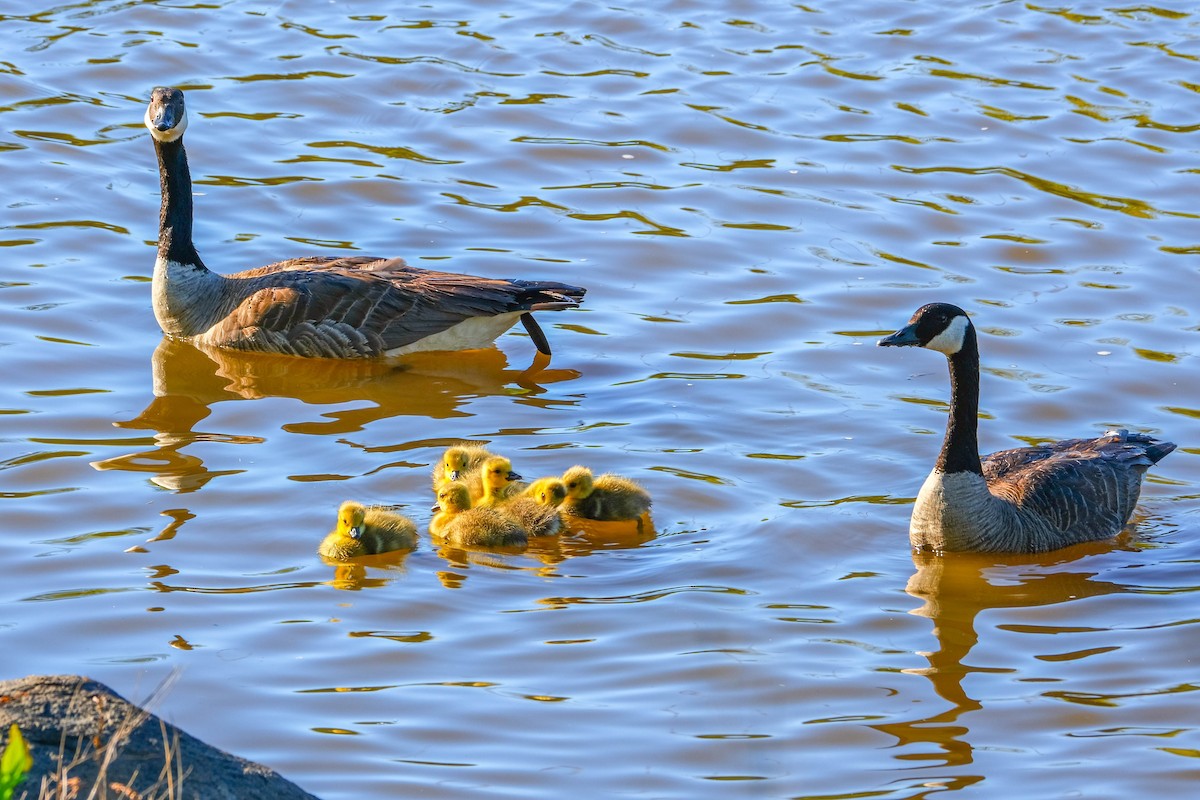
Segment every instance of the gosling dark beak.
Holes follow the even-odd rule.
[[[450,480],[455,481],[460,480],[461,474],[459,470],[452,470],[450,474]]]
[[[518,481],[523,479],[521,475],[513,471],[510,471],[507,476],[507,481]]]
[[[909,325],[884,338],[877,341],[877,346],[920,346],[920,342],[917,334],[915,325]]]
[[[356,540],[360,539],[362,535],[362,528],[359,526],[350,527],[349,534],[350,537]]]

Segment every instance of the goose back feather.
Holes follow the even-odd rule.
[[[918,346],[942,351],[950,361],[951,405],[946,436],[937,461],[916,499],[910,524],[910,542],[914,548],[937,551],[1040,552],[1114,536],[1129,522],[1139,497],[1145,471],[1176,448],[1174,444],[1124,430],[1110,431],[1101,436],[999,451],[980,458],[977,445],[979,358],[975,329],[961,308],[937,302],[918,309],[906,327],[878,342],[883,346]]]

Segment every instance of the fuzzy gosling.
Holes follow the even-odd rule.
[[[551,476],[537,479],[526,488],[522,496],[530,498],[543,505],[554,507],[560,506],[567,496],[566,488],[560,478]]]
[[[345,501],[339,508],[336,528],[327,535],[318,548],[319,554],[333,560],[342,561],[357,557],[416,547],[417,535],[415,524],[405,516],[374,507],[366,507],[354,501]]]
[[[438,493],[438,503],[441,510],[434,516],[430,524],[430,532],[454,547],[481,547],[522,546],[527,543],[527,531],[513,518],[492,507],[472,507],[469,491],[466,485],[456,480],[443,485]]]
[[[507,501],[517,496],[527,488],[527,484],[521,481],[521,476],[513,471],[511,462],[508,458],[501,456],[494,456],[484,461],[481,469],[482,489],[482,495],[478,504],[484,506],[494,506]]]
[[[474,444],[461,444],[447,448],[432,473],[432,484],[435,495],[442,485],[451,481],[461,481],[467,485],[474,500],[482,496],[481,470],[483,462],[494,455],[483,446]]]
[[[648,492],[637,483],[627,478],[609,473],[596,477],[588,467],[574,466],[566,471],[561,479],[566,489],[566,497],[560,508],[564,514],[593,520],[610,521],[636,519],[649,512],[652,501]]]

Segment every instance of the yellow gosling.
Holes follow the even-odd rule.
[[[537,479],[526,488],[522,496],[527,497],[543,505],[557,508],[566,498],[566,488],[561,479],[552,476]]]
[[[365,506],[353,501],[345,501],[339,508],[336,528],[327,535],[318,548],[319,554],[331,559],[342,561],[357,557],[416,547],[417,535],[415,524],[405,516],[378,508]]]
[[[638,519],[649,511],[652,501],[648,492],[634,481],[617,475],[607,473],[595,478],[589,468],[575,465],[563,474],[562,481],[566,489],[566,497],[561,507],[563,514],[589,519],[607,521]]]
[[[557,535],[563,530],[564,523],[557,507],[543,504],[526,495],[522,494],[507,501],[498,507],[499,511],[516,519],[521,526],[525,528],[529,535],[536,537]]]
[[[481,469],[482,483],[482,494],[478,504],[485,506],[494,506],[505,502],[519,495],[527,488],[527,484],[520,481],[521,476],[513,472],[511,462],[508,458],[501,456],[494,456],[484,461]]]
[[[450,447],[445,450],[439,463],[434,469],[432,475],[433,490],[435,494],[444,483],[457,480],[466,483],[476,499],[483,494],[480,479],[480,468],[484,461],[493,456],[484,446],[472,444],[463,444]]]
[[[494,508],[484,506],[472,507],[468,488],[463,482],[453,481],[444,485],[438,492],[438,503],[441,510],[434,516],[430,524],[430,532],[454,547],[477,547],[522,546],[527,543],[527,531],[512,517]]]

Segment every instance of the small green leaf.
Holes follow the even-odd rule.
[[[13,722],[9,731],[8,743],[3,753],[0,757],[0,800],[10,800],[16,787],[23,781],[25,776],[32,767],[33,762],[27,745],[17,725]]]

